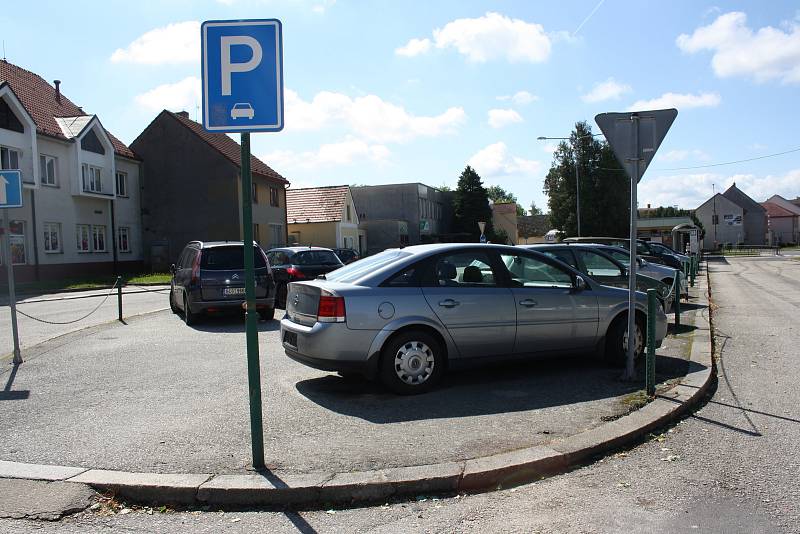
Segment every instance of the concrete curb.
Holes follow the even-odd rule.
[[[709,318],[697,311],[688,323],[694,326],[690,359],[694,364],[678,384],[640,409],[621,418],[553,443],[459,462],[385,469],[365,472],[297,474],[292,473],[270,472],[236,475],[136,473],[0,461],[0,478],[17,478],[66,481],[87,484],[100,490],[110,490],[123,498],[141,502],[174,503],[186,505],[209,505],[232,508],[260,506],[317,506],[327,503],[353,504],[385,501],[388,497],[453,492],[477,492],[498,489],[532,481],[565,472],[599,455],[633,442],[679,418],[703,398],[715,377],[710,337],[711,333]],[[700,277],[707,294],[699,294],[694,302],[709,306],[707,270]]]

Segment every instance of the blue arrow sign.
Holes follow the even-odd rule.
[[[206,130],[216,132],[242,132],[279,131],[284,127],[283,106],[282,38],[281,21],[274,19],[257,20],[206,21],[201,26],[202,57],[203,126]]]
[[[17,170],[4,170],[0,172],[0,208],[18,208],[23,206],[22,197],[22,184],[21,171]]]

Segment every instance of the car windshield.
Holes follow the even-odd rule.
[[[411,253],[396,249],[390,249],[369,257],[354,262],[325,276],[329,280],[348,283],[352,282],[371,272],[376,271],[388,265],[411,255]]]
[[[338,257],[330,250],[310,250],[296,253],[291,260],[294,265],[337,265],[341,263]]]
[[[244,270],[244,247],[233,245],[227,246],[207,248],[202,251],[201,264],[201,269],[208,270]],[[254,264],[255,268],[262,268],[266,266],[264,258],[259,249],[254,247]]]

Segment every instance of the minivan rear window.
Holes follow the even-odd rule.
[[[201,269],[208,270],[244,270],[244,246],[227,246],[207,248],[202,250],[201,265]],[[265,261],[260,249],[254,247],[254,264],[255,268],[262,268],[266,266]]]

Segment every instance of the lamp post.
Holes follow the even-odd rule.
[[[578,153],[578,141],[585,138],[592,138],[603,134],[590,134],[574,138],[573,149],[575,153],[575,170],[576,192],[576,208],[577,230],[577,237],[581,237],[580,206],[579,168]],[[572,137],[553,137],[539,136],[536,140],[568,140],[572,141]]]

